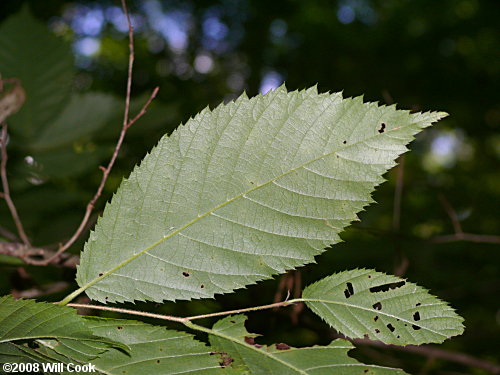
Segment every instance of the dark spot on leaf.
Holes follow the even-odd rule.
[[[230,324],[231,323],[235,324],[237,322],[233,320],[230,320]]]
[[[368,290],[373,293],[378,292],[386,292],[390,290],[390,289],[394,289],[399,288],[405,285],[406,282],[403,279],[402,281],[391,283],[389,283],[373,287]]]
[[[255,343],[255,339],[252,337],[245,337],[244,339],[247,344],[255,346],[257,348],[261,348],[262,346],[262,345]]]
[[[159,364],[160,362],[159,358],[157,361],[156,359],[156,363]]]
[[[205,287],[204,284],[201,284],[200,288],[203,289]]]
[[[348,142],[345,140],[344,139],[343,144],[346,144]]]
[[[375,323],[379,318],[379,316],[375,316],[374,319]]]
[[[251,182],[249,183],[253,185],[254,183],[255,182],[249,181]]]
[[[107,296],[106,295],[105,300],[108,300],[110,298]]]
[[[380,331],[379,329],[375,329],[375,331],[377,334],[381,332]]]
[[[290,346],[284,343],[277,343],[279,344],[275,344],[277,350],[286,350],[290,349]]]
[[[397,337],[399,340],[400,336],[400,335],[398,335]]]
[[[380,133],[384,133],[386,126],[386,124],[385,123],[381,123],[380,127],[378,131]]]
[[[370,370],[366,369],[365,368],[364,373],[368,373],[369,371]]]
[[[163,351],[163,348],[159,348],[159,351]],[[212,354],[211,352],[210,354]]]
[[[121,326],[117,326],[117,327],[118,330],[122,330],[124,328]]]
[[[368,334],[364,334],[363,338],[364,336],[364,339],[369,339],[369,335]]]
[[[368,275],[368,278],[371,278],[371,275]]]
[[[376,310],[380,310],[382,309],[382,305],[381,302],[376,302],[378,303],[373,304],[373,308]]]
[[[352,283],[348,282],[346,284],[347,288],[344,290],[344,294],[346,298],[348,298],[354,294],[353,286]]]
[[[230,357],[227,353],[218,353],[221,355],[221,359],[222,359],[219,363],[221,367],[227,367],[227,366],[231,365],[232,362],[234,362],[234,359]]]
[[[210,352],[209,355],[214,355],[217,353],[215,352]]]
[[[407,326],[406,322],[404,325]]]
[[[420,315],[418,311],[413,314],[413,318],[415,321],[419,321],[420,319]]]
[[[187,272],[182,272],[182,274],[184,277],[188,277],[191,275]]]
[[[103,276],[103,273],[99,273],[98,275],[99,277]]]
[[[421,303],[417,303],[416,306],[417,307],[421,305]]]
[[[393,324],[387,324],[387,328],[392,332],[396,331],[395,330],[394,326],[391,325]]]
[[[412,325],[412,328],[415,330],[419,330],[422,328],[416,325]]]

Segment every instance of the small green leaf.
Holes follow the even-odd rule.
[[[402,370],[363,364],[351,358],[347,354],[354,346],[346,340],[338,339],[325,346],[318,346],[299,348],[291,347],[283,343],[264,346],[256,344],[253,339],[256,335],[247,332],[244,323],[247,318],[243,315],[225,317],[215,324],[209,337],[211,345],[221,353],[225,353],[227,362],[231,362],[232,366],[241,371],[248,371],[251,375],[284,374],[291,375],[295,374],[308,375],[399,375],[406,374]]]
[[[97,339],[90,331],[82,317],[77,315],[74,309],[49,303],[40,302],[36,302],[32,300],[14,300],[12,296],[5,296],[0,298],[0,343],[32,339],[45,338],[87,340],[96,341]]]
[[[450,337],[462,334],[464,329],[462,318],[446,303],[431,295],[423,288],[399,278],[371,270],[362,269],[342,272],[323,279],[305,288],[303,292],[303,298],[311,309],[334,328],[343,334],[351,338],[368,338],[381,341],[387,344],[404,345],[430,343],[440,343]]]
[[[343,99],[341,94],[318,94],[315,87],[304,91],[287,92],[284,86],[275,91],[249,99],[244,94],[234,102],[219,106],[212,111],[207,108],[169,136],[164,136],[152,151],[122,184],[103,214],[85,246],[77,274],[77,284],[93,299],[104,303],[143,300],[157,301],[213,297],[217,293],[226,293],[310,262],[328,246],[340,241],[339,233],[357,217],[357,213],[372,201],[371,193],[383,180],[382,175],[395,164],[394,159],[407,150],[406,146],[418,132],[446,115],[442,113],[411,113],[371,103],[363,103],[362,98]]]

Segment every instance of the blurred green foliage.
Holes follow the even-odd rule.
[[[397,169],[386,175],[389,181],[375,192],[376,205],[370,207],[343,237],[346,242],[318,257],[318,264],[305,267],[300,271],[304,285],[336,271],[365,266],[394,274],[402,256],[409,261],[405,276],[451,303],[465,319],[466,334],[445,343],[441,348],[459,351],[491,361],[498,360],[498,339],[500,332],[498,244],[461,241],[440,243],[433,241],[434,237],[455,233],[442,198],[453,207],[464,232],[485,235],[498,235],[500,224],[500,174],[500,94],[500,2],[484,0],[402,1],[359,0],[261,1],[236,0],[204,1],[131,1],[136,43],[132,114],[137,113],[154,86],[161,86],[159,95],[144,118],[131,128],[94,217],[99,213],[120,182],[160,138],[207,105],[213,106],[236,97],[245,89],[250,96],[286,81],[288,89],[301,89],[318,83],[320,91],[344,91],[345,96],[365,94],[365,99],[390,103],[395,100],[401,108],[446,110],[451,116],[418,138],[405,158],[400,220],[394,223],[394,203]],[[126,26],[117,1],[21,1],[7,0],[0,3],[0,72],[3,78],[21,77],[29,99],[21,111],[10,118],[9,172],[12,194],[29,235],[36,245],[54,247],[73,233],[102,176],[98,166],[106,163],[112,152],[121,126],[128,54]],[[248,331],[264,333],[263,342],[286,342],[292,345],[326,344],[334,333],[307,313],[299,315],[299,324],[294,324],[288,308],[277,312],[260,312],[250,315]],[[186,315],[272,302],[280,282],[274,279],[216,300],[139,307],[171,314]],[[414,373],[462,373],[473,370],[452,363],[370,348],[359,348],[356,354],[366,360],[399,367]],[[4,264],[0,266],[0,293],[4,294],[65,279],[71,283],[75,276],[70,270],[28,267],[28,278],[20,276],[15,266]],[[0,208],[0,226],[15,231],[4,204]],[[89,232],[69,250],[77,255]],[[39,21],[35,25],[28,20],[30,11]],[[44,298],[55,301],[61,295],[48,295]]]

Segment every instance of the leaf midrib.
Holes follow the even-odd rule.
[[[102,275],[90,281],[65,298],[59,303],[65,304],[87,289],[126,265],[148,251],[194,224],[203,218],[254,191],[290,174],[291,174],[304,167],[319,160],[330,156],[338,152],[349,148],[377,137],[385,136],[388,134],[408,127],[417,125],[418,123],[413,122],[408,124],[393,128],[386,131],[358,141],[348,145],[341,146],[334,150],[308,161],[303,163],[298,166],[268,180],[259,185],[257,185],[246,191],[241,193],[209,210],[203,214],[190,221],[181,227],[165,236],[139,252],[135,254],[111,269],[102,273]]]

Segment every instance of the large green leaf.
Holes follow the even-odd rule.
[[[85,245],[77,275],[78,285],[93,299],[105,302],[140,300],[169,300],[211,297],[218,293],[228,292],[312,261],[328,245],[340,241],[339,232],[357,218],[356,214],[372,201],[371,193],[383,180],[382,175],[395,164],[395,158],[407,150],[405,146],[423,128],[447,115],[443,113],[411,113],[372,103],[363,103],[362,98],[342,99],[341,94],[318,94],[316,88],[288,93],[284,86],[272,92],[250,99],[243,95],[234,102],[211,111],[207,108],[168,137],[164,136],[152,151],[122,184]]]
[[[429,343],[440,343],[452,336],[463,334],[463,319],[450,308],[446,303],[431,295],[423,288],[399,278],[371,270],[362,269],[342,272],[323,279],[305,288],[303,294],[306,304],[329,324],[346,336],[353,338],[369,338],[379,340],[388,344],[403,345]]]
[[[402,370],[363,364],[347,356],[348,351],[355,347],[346,340],[338,339],[325,346],[317,346],[301,348],[294,348],[282,343],[266,346],[255,344],[254,339],[256,335],[248,333],[244,325],[246,318],[243,314],[224,318],[214,325],[210,339],[211,345],[221,353],[226,353],[226,362],[231,362],[234,367],[241,371],[246,371],[253,375],[285,374],[290,375],[295,374],[308,375],[329,375],[333,374],[344,375],[398,375],[405,374]]]
[[[21,136],[34,138],[39,128],[53,120],[62,109],[69,97],[73,75],[73,56],[69,45],[49,31],[46,26],[32,17],[25,6],[21,12],[7,19],[0,27],[0,73],[3,78],[19,78],[26,93],[26,102],[18,113],[9,117],[12,131]]]
[[[45,346],[45,352],[52,356],[61,355],[67,358],[67,362],[92,363],[98,372],[109,375],[138,374],[191,374],[202,375],[233,374],[232,369],[225,367],[219,354],[213,352],[209,347],[194,339],[192,335],[186,333],[166,329],[160,326],[152,326],[138,321],[94,318],[87,318],[88,324],[94,334],[109,340],[121,342],[129,348],[127,352],[112,348],[99,355],[99,358],[90,359],[82,353],[80,343],[65,341],[63,345],[55,345],[47,340],[40,343]]]

